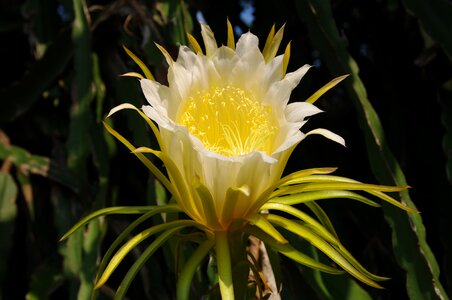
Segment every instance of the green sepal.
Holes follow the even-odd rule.
[[[304,203],[304,204],[318,200],[331,199],[348,199],[355,200],[374,207],[381,207],[381,205],[365,197],[354,192],[349,191],[335,190],[328,190],[326,191],[318,191],[306,192],[284,196],[271,198],[268,202],[275,203],[279,203],[288,205],[292,205]]]
[[[94,219],[102,216],[114,214],[143,214],[155,209],[157,209],[161,212],[174,212],[181,211],[181,208],[176,204],[172,204],[164,206],[121,206],[104,208],[96,211],[83,218],[78,222],[61,237],[60,242],[66,239],[78,229]]]
[[[96,289],[100,288],[108,279],[113,272],[128,253],[140,243],[152,235],[157,233],[161,231],[168,230],[174,228],[179,228],[191,226],[198,227],[203,226],[191,220],[177,220],[169,223],[159,224],[147,229],[136,235],[121,247],[111,259],[100,277],[96,283],[95,288]]]
[[[216,211],[215,203],[213,198],[208,188],[199,181],[199,178],[195,178],[194,183],[194,187],[196,191],[201,199],[201,201],[203,208],[204,216],[206,220],[209,225],[217,228],[220,227],[217,216]]]
[[[387,279],[372,274],[367,271],[363,272],[363,266],[355,264],[356,260],[350,260],[349,257],[348,252],[344,252],[341,247],[336,248],[320,237],[308,227],[302,225],[288,219],[274,215],[268,215],[268,220],[273,223],[284,228],[306,240],[330,258],[351,275],[370,286],[377,288],[383,288],[373,280],[382,280]],[[372,278],[368,275],[371,274]]]
[[[176,226],[165,231],[152,242],[135,262],[126,274],[118,288],[118,289],[115,295],[114,300],[120,300],[124,299],[128,289],[131,283],[136,276],[136,275],[153,253],[167,240],[174,234],[186,226]]]
[[[345,75],[343,75],[335,78],[323,86],[308,98],[305,102],[313,104],[311,103],[313,103],[321,97],[321,96],[334,87],[343,80],[349,76],[349,74]]]
[[[145,76],[147,79],[155,81],[154,77],[151,72],[147,67],[142,60],[138,58],[135,54],[126,47],[123,44],[123,48],[128,55],[130,57],[131,57],[134,62],[138,65],[143,72]]]
[[[264,58],[266,63],[269,63],[271,59],[273,59],[276,55],[282,40],[285,25],[283,25],[274,35],[275,29],[275,28],[274,24],[269,34],[263,49],[262,54]]]
[[[284,244],[278,242],[272,237],[257,227],[256,226],[248,225],[245,229],[246,232],[256,237],[272,248],[272,249],[297,262],[308,267],[322,271],[331,274],[344,274],[345,271],[326,265],[304,254],[297,250],[292,246],[288,243]]]
[[[168,190],[174,197],[179,197],[177,191],[172,184],[164,174],[146,157],[142,153],[138,152],[133,152],[137,149],[131,143],[115,130],[105,122],[103,123],[108,132],[116,138],[132,152],[149,170]]]
[[[103,272],[111,257],[116,249],[128,236],[136,227],[148,219],[157,214],[164,213],[176,212],[180,212],[181,210],[179,206],[174,204],[170,204],[172,205],[158,206],[154,207],[154,209],[148,212],[141,216],[124,229],[118,237],[114,241],[109,247],[107,251],[103,257],[99,265],[96,277],[96,281]],[[167,207],[170,206],[170,209]]]
[[[248,221],[253,225],[259,228],[264,232],[280,243],[285,244],[288,242],[274,226],[267,220],[266,215],[264,218],[264,215],[260,214],[256,214],[250,217],[249,217]]]
[[[261,208],[264,210],[276,210],[287,213],[299,219],[310,226],[317,234],[328,242],[335,245],[340,245],[340,243],[335,235],[335,233],[331,232],[320,223],[313,218],[307,214],[291,206],[277,203],[267,203]]]

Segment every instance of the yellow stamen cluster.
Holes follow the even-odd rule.
[[[271,106],[255,100],[242,89],[228,85],[223,87],[214,87],[205,91],[199,91],[195,93],[187,99],[178,114],[177,121],[180,124],[188,128],[189,132],[200,140],[207,150],[227,156],[234,156],[247,154],[253,151],[261,151],[265,152],[269,155],[273,152],[274,148],[273,142],[277,133],[278,125],[277,121]]]

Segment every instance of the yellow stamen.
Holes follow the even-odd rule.
[[[223,87],[213,87],[209,90],[196,92],[186,100],[184,104],[179,111],[176,122],[188,128],[190,133],[200,139],[206,149],[227,156],[232,156],[248,154],[253,151],[261,151],[271,154],[274,149],[273,143],[278,127],[278,123],[271,106],[255,100],[242,89],[230,86]]]

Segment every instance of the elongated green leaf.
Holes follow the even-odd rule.
[[[76,0],[72,2],[74,17],[72,31],[72,39],[75,47],[74,56],[74,75],[70,83],[72,103],[70,112],[69,131],[66,142],[67,158],[67,166],[80,180],[80,188],[78,196],[82,199],[89,199],[88,193],[89,187],[87,168],[87,161],[91,151],[90,138],[91,127],[93,126],[93,115],[91,111],[91,104],[94,97],[93,88],[93,71],[91,45],[91,33],[86,14],[87,8],[85,0]],[[98,224],[96,221],[87,228],[86,236],[92,243],[85,244],[85,235],[80,231],[71,236],[66,244],[67,251],[64,257],[65,272],[78,279],[71,282],[73,288],[77,289],[77,299],[82,300],[90,299],[95,273],[95,266],[99,249],[95,244],[100,241]],[[66,206],[67,214],[71,214],[76,202],[75,195],[68,195],[71,205]],[[69,264],[72,268],[66,268]]]
[[[452,184],[452,156],[447,154],[446,172],[449,185],[443,189],[443,193],[436,193],[437,197],[442,200],[440,206],[438,217],[440,221],[439,227],[440,237],[444,246],[445,257],[443,261],[445,261],[444,266],[444,274],[446,277],[446,282],[452,282],[452,235],[449,234],[449,228],[452,228],[452,220],[450,217],[450,213],[452,210],[452,204],[450,191],[450,187]],[[438,94],[438,102],[440,103],[442,110],[441,117],[442,115],[442,122],[446,130],[443,139],[443,151],[448,154],[452,153],[452,101],[449,100],[452,99],[452,79],[444,84]]]
[[[27,150],[17,146],[7,144],[0,141],[0,159],[4,160],[7,158],[18,168],[25,174],[34,174],[47,177],[69,188],[74,192],[78,192],[80,188],[78,179],[75,174],[62,165],[50,160],[48,157],[32,154]],[[0,135],[2,135],[1,131]]]
[[[0,245],[0,254],[3,259],[0,261],[0,281],[2,284],[5,277],[11,249],[12,245],[15,221],[17,214],[16,200],[18,192],[18,189],[11,175],[6,173],[0,172],[0,239],[3,241]]]
[[[380,181],[397,185],[406,185],[406,181],[399,165],[385,142],[384,132],[379,119],[367,98],[365,87],[359,78],[359,71],[356,63],[346,50],[344,39],[340,36],[339,31],[333,18],[329,1],[325,0],[317,1],[308,0],[296,2],[296,8],[301,18],[307,25],[312,39],[330,70],[339,74],[351,74],[352,79],[346,85],[347,94],[352,99],[357,110],[359,120],[365,135],[368,153],[373,171]],[[424,227],[420,214],[408,214],[388,205],[384,205],[385,216],[393,231],[394,248],[399,264],[407,273],[407,289],[410,299],[448,299],[444,289],[439,281],[439,269],[435,258],[426,240]],[[403,203],[412,209],[416,209],[407,192],[405,191],[400,193]]]
[[[418,0],[402,0],[403,4],[409,12],[419,19],[419,21],[428,34],[441,45],[451,60],[452,58],[452,40],[450,37],[452,25],[452,21],[450,17],[452,14],[452,5],[450,1],[442,0],[431,0],[427,2]]]

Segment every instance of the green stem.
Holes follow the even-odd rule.
[[[199,246],[184,266],[179,276],[177,287],[177,300],[188,300],[190,295],[190,288],[192,280],[197,268],[214,244],[214,240],[209,239],[200,244]]]
[[[215,234],[215,239],[217,259],[218,272],[220,289],[222,299],[227,300],[234,300],[234,290],[232,277],[231,262],[231,257],[228,238],[228,231],[216,231]]]

